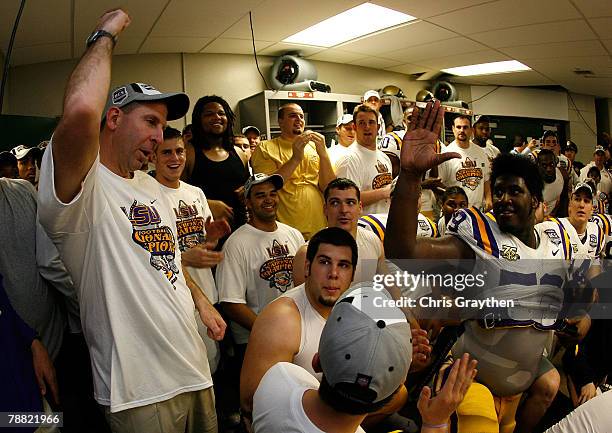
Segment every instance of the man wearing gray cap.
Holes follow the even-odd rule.
[[[82,324],[91,355],[95,399],[102,405],[113,432],[217,432],[217,427],[212,383],[204,344],[198,333],[194,312],[196,307],[211,337],[222,338],[226,325],[198,288],[188,284],[181,268],[181,254],[177,244],[178,234],[172,209],[156,180],[138,170],[152,153],[155,145],[161,143],[166,122],[183,117],[189,106],[188,96],[181,93],[163,94],[148,84],[136,83],[126,84],[113,90],[104,110],[110,83],[111,57],[117,37],[131,22],[124,10],[116,9],[103,14],[87,43],[87,49],[69,79],[64,100],[64,112],[46,152],[42,164],[39,214],[41,222],[58,248],[79,292]]]
[[[384,406],[405,381],[411,362],[410,328],[403,313],[398,308],[385,306],[391,299],[385,291],[379,292],[365,285],[346,294],[334,307],[322,331],[318,351],[312,361],[314,367],[323,374],[321,383],[301,367],[290,363],[280,362],[271,367],[262,379],[254,395],[253,410],[253,426],[255,432],[275,433],[332,431],[337,432],[364,432],[360,425],[368,414]],[[418,406],[424,420],[422,433],[446,431],[446,422],[467,390],[472,380],[476,363],[465,357],[456,363],[440,394],[431,400],[428,387],[420,396]]]
[[[11,154],[17,159],[19,178],[29,181],[32,185],[36,186],[36,160],[39,156],[41,152],[38,147],[28,147],[24,145],[19,145],[10,150]]]
[[[261,134],[259,129],[255,126],[250,125],[242,128],[242,134],[246,137],[249,142],[250,152],[252,154],[260,143],[260,136]]]

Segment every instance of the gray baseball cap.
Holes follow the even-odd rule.
[[[356,392],[351,397],[366,403],[376,403],[390,396],[405,380],[411,363],[412,351],[410,326],[401,310],[393,306],[383,306],[391,299],[386,291],[377,291],[372,288],[372,283],[361,283],[341,298],[334,307],[322,332],[319,345],[319,355],[325,381],[333,388],[341,384],[354,384],[358,386],[345,388],[342,392],[349,393],[353,389],[367,392]],[[364,396],[369,394],[372,398],[367,401],[363,401]]]
[[[120,108],[136,101],[145,102],[162,102],[166,104],[168,108],[168,113],[167,120],[175,120],[183,117],[188,111],[190,102],[188,96],[183,93],[162,93],[151,85],[143,83],[129,83],[116,88],[110,93],[103,115],[103,119],[106,115],[108,109],[114,106]]]
[[[583,190],[587,192],[592,199],[593,195],[593,191],[591,187],[588,183],[584,182],[578,182],[573,189],[572,194],[575,194],[581,190]]]
[[[251,189],[255,185],[257,185],[269,181],[271,181],[278,191],[283,188],[284,181],[283,177],[279,174],[275,174],[267,175],[263,173],[256,173],[248,178],[244,186],[244,191],[245,197],[248,197]]]

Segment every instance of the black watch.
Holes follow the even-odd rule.
[[[103,30],[96,30],[87,38],[86,43],[86,47],[88,48],[92,45],[99,39],[103,37],[108,37],[112,40],[113,44],[113,48],[116,44],[116,38],[110,32]]]

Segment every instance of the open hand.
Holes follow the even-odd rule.
[[[211,268],[217,265],[223,260],[224,254],[223,252],[213,251],[211,243],[207,243],[203,244],[199,244],[181,253],[182,265],[198,268]]]
[[[445,161],[454,158],[460,158],[459,154],[454,152],[442,153],[438,154],[435,149],[443,119],[444,109],[440,106],[440,102],[436,100],[428,102],[426,108],[422,111],[415,106],[408,128],[403,140],[400,157],[400,163],[402,171],[422,177],[424,173]]]
[[[430,388],[425,386],[422,390],[417,403],[418,409],[425,424],[436,425],[445,423],[456,409],[463,399],[477,372],[476,368],[477,360],[470,360],[469,354],[465,353],[460,359],[455,360],[447,379],[439,393],[433,398],[431,398],[432,393]]]
[[[209,216],[206,220],[205,227],[207,242],[214,244],[219,240],[231,232],[231,229],[227,221],[223,219],[218,220],[214,220]]]

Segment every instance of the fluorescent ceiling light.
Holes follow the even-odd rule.
[[[504,61],[480,64],[443,69],[440,71],[450,74],[460,76],[467,76],[484,75],[504,73],[526,71],[531,70],[531,68],[515,60]]]
[[[417,19],[416,18],[387,8],[370,3],[364,3],[318,23],[283,40],[285,42],[326,47],[331,47],[350,40]]]

